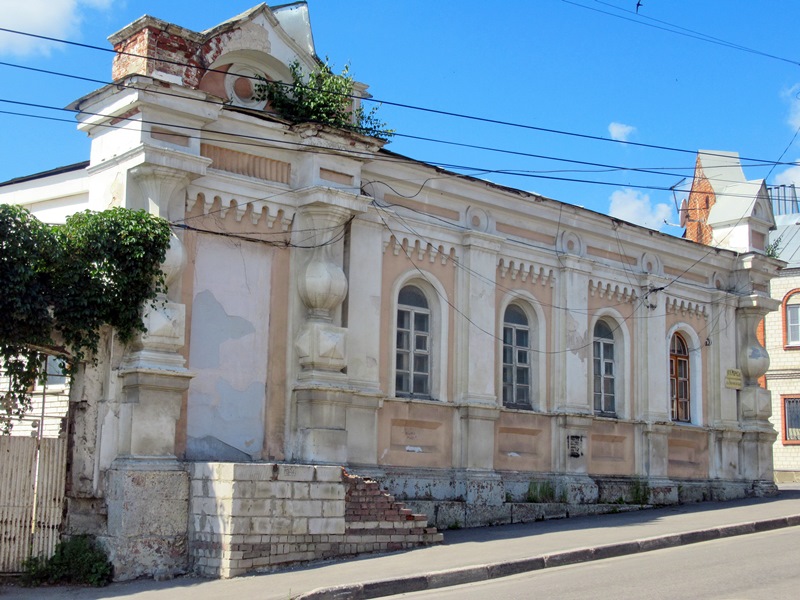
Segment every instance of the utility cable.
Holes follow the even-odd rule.
[[[485,117],[386,100],[382,99],[370,98],[352,94],[337,94],[344,97],[433,114],[522,129],[585,139],[688,154],[696,155],[696,150],[680,148],[670,146],[629,141],[582,133],[513,122],[495,118]],[[12,29],[0,27],[0,32],[4,32],[111,53],[157,61],[168,64],[201,70],[207,72],[215,72],[228,73],[225,71],[179,61],[145,56],[133,53],[116,50]],[[739,157],[742,161],[762,163],[770,161],[745,157]],[[305,87],[293,84],[274,80],[273,83],[289,87]],[[251,79],[261,80],[251,76]],[[246,74],[240,76],[247,78]]]

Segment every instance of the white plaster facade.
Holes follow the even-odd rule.
[[[79,129],[93,139],[87,167],[0,185],[0,201],[23,204],[33,211],[139,207],[172,221],[176,237],[167,267],[170,290],[164,305],[147,313],[148,333],[125,349],[109,333],[96,368],[87,368],[78,381],[70,520],[72,530],[100,533],[119,556],[159,536],[121,518],[105,522],[97,508],[105,501],[117,517],[127,493],[142,493],[139,471],[170,516],[159,538],[172,550],[181,546],[180,514],[187,514],[184,463],[218,461],[344,465],[353,472],[373,476],[399,498],[464,502],[482,511],[472,522],[504,522],[508,500],[521,501],[531,481],[553,481],[571,503],[609,501],[621,482],[648,482],[653,502],[736,497],[773,491],[771,405],[756,381],[766,369],[755,326],[776,305],[765,292],[780,263],[751,248],[716,251],[571,205],[442,170],[383,150],[382,141],[313,124],[289,124],[232,93],[244,72],[286,80],[291,60],[311,69],[316,63],[302,3],[273,11],[263,5],[206,32],[191,32],[146,16],[109,38],[118,49],[152,58],[117,57],[113,72],[118,83],[79,99]],[[416,313],[414,362],[420,389],[403,391],[398,372],[399,297],[411,285],[425,298]],[[525,314],[528,340],[513,347],[516,393],[528,368],[527,409],[503,403],[505,314],[511,304]],[[607,360],[613,411],[595,411],[595,330],[600,320],[612,329],[613,358]],[[678,417],[670,396],[672,360],[684,366],[686,413]],[[736,391],[723,385],[728,367],[744,371],[745,387]],[[671,341],[678,334],[686,345],[686,357],[670,356]],[[61,180],[70,182],[68,198],[51,192]]]

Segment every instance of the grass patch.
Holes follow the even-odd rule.
[[[87,536],[77,536],[58,543],[52,557],[48,558],[42,556],[29,558],[23,564],[23,573],[20,581],[27,586],[37,586],[45,584],[56,584],[65,583],[89,585],[100,587],[110,583],[112,576],[112,567],[104,550],[91,538]]]

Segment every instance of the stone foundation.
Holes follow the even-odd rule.
[[[705,480],[673,480],[664,478],[583,476],[556,474],[495,473],[484,476],[466,471],[453,470],[445,472],[432,469],[388,469],[383,471],[363,470],[414,511],[425,514],[430,523],[441,529],[520,523],[549,519],[591,515],[637,509],[642,506],[667,505],[707,501],[720,501],[771,495],[778,490],[769,481]]]
[[[184,573],[188,570],[187,540],[187,516],[189,485],[187,473],[182,470],[140,470],[121,468],[109,470],[107,477],[107,534],[97,538],[105,548],[114,567],[114,580],[121,581],[149,576],[161,579]]]
[[[533,478],[521,473],[481,473],[433,470],[370,472],[373,478],[346,473],[343,467],[287,464],[195,462],[187,465],[188,472],[176,468],[168,469],[146,461],[122,461],[107,473],[107,528],[98,538],[109,552],[117,581],[146,576],[165,578],[192,570],[203,576],[227,578],[258,570],[268,570],[323,559],[408,549],[440,542],[443,536],[436,530],[527,522],[635,510],[646,506],[769,495],[777,490],[772,482],[680,480],[540,474]]]
[[[265,570],[316,560],[364,553],[399,550],[442,542],[442,535],[428,525],[425,515],[416,515],[382,491],[376,482],[346,473],[342,467],[261,463],[193,463],[190,468],[191,482],[189,553],[195,572],[208,577],[232,577],[256,570]]]

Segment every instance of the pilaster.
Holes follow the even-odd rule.
[[[463,403],[496,404],[496,346],[494,334],[497,328],[496,287],[497,255],[502,240],[496,236],[474,231],[463,235],[462,243],[463,251],[462,263],[464,267],[460,281],[458,328],[458,373],[457,398]]]
[[[744,386],[738,393],[741,425],[744,432],[741,443],[742,473],[746,479],[760,481],[767,486],[773,482],[773,463],[772,448],[778,434],[769,420],[771,414],[771,393],[758,385],[758,379],[769,369],[769,355],[758,339],[756,333],[757,326],[767,313],[778,308],[780,301],[756,294],[740,298],[736,314],[739,361],[739,367],[744,377]]]
[[[557,292],[553,312],[555,316],[553,327],[554,375],[552,379],[553,391],[553,405],[556,412],[584,414],[591,414],[593,410],[587,388],[591,347],[591,335],[588,329],[588,281],[589,271],[578,257],[570,255],[564,255],[559,258],[561,266],[557,284]]]
[[[467,469],[488,471],[493,469],[495,443],[495,422],[499,417],[501,409],[497,406],[472,404],[460,406],[458,410],[461,421],[461,465]]]
[[[634,417],[649,422],[664,422],[670,420],[668,368],[668,340],[666,340],[666,304],[658,289],[663,285],[662,279],[651,276],[642,281],[642,299],[637,308],[635,315],[637,319],[635,329],[636,342],[633,349],[634,385],[635,394],[634,401]]]
[[[376,420],[375,413],[380,403],[375,380],[375,395],[365,394],[360,402],[354,402],[356,388],[349,384],[349,331],[341,317],[343,300],[347,297],[348,281],[343,268],[343,240],[347,233],[348,220],[366,210],[366,201],[361,197],[341,191],[325,188],[314,188],[305,192],[298,213],[298,231],[304,231],[304,243],[296,251],[297,294],[301,302],[300,317],[294,329],[294,346],[299,367],[294,393],[296,421],[295,452],[298,458],[305,461],[342,464],[350,461],[349,448],[353,449],[354,459],[368,464],[377,462],[377,448],[375,444],[356,444],[348,435],[348,428],[358,423],[365,427],[373,426],[369,434],[374,437]],[[356,345],[362,350],[369,347],[369,341],[361,338]],[[364,375],[365,371],[356,367],[356,374]]]

